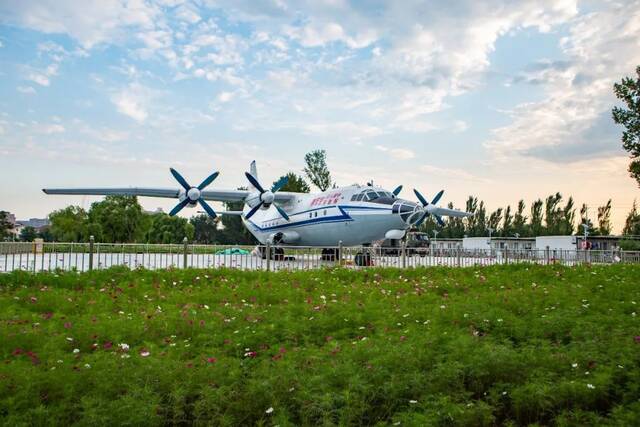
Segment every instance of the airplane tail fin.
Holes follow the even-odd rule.
[[[258,176],[256,162],[257,161],[253,160],[250,165],[249,173],[257,180],[259,179]],[[251,192],[252,191],[257,189],[250,183],[249,182],[248,188]]]

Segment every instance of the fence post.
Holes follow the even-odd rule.
[[[505,246],[504,253],[504,264],[509,264],[509,251],[508,246]]]
[[[93,235],[92,234],[89,238],[89,264],[88,268],[90,272],[91,271],[93,270],[93,259],[94,247],[95,239]]]
[[[337,258],[338,266],[342,266],[342,242],[341,239],[338,243],[338,251]]]
[[[401,257],[402,267],[403,269],[406,268],[406,242],[402,241],[401,242]]]
[[[457,267],[460,267],[461,265],[461,254],[460,247],[458,246],[456,246],[456,253],[457,263]]]
[[[549,246],[546,246],[545,249],[545,253],[546,265],[549,265],[550,258],[549,260],[550,253],[550,249]]]
[[[266,254],[266,263],[267,271],[270,271],[271,250],[271,246],[269,241],[267,241],[266,246],[266,250],[265,248]]]
[[[186,269],[188,264],[188,240],[186,236],[185,236],[183,240],[183,268]]]

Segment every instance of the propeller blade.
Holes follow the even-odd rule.
[[[204,199],[200,198],[199,200],[198,198],[198,202],[202,207],[212,218],[216,218],[216,216],[217,216],[215,212],[211,207]]]
[[[394,196],[398,196],[398,194],[402,191],[403,187],[404,186],[400,185],[395,189],[394,189],[392,193],[393,193]]]
[[[280,207],[274,204],[275,207],[283,218],[288,221],[289,221],[289,217],[285,211]]]
[[[260,193],[264,193],[265,191],[261,185],[259,183],[250,173],[246,172],[245,171],[245,175],[249,181]]]
[[[430,214],[428,213],[430,212],[425,212],[423,216],[414,224],[415,227],[419,227]]]
[[[284,186],[288,183],[288,179],[290,179],[286,176],[283,176],[274,184],[271,190],[274,193],[278,191]]]
[[[214,173],[207,177],[197,188],[200,190],[202,190],[210,184],[216,179],[219,174],[219,172],[214,172]]]
[[[416,196],[422,204],[425,207],[429,205],[429,204],[425,198],[415,189],[414,188],[414,192]]]
[[[245,216],[246,219],[248,219],[252,216],[262,207],[263,203],[264,202],[261,202],[258,204],[249,211]]]
[[[174,177],[187,192],[189,191],[191,187],[189,185],[185,179],[174,169],[170,167],[170,171]]]
[[[444,190],[440,190],[442,191],[438,192],[434,198],[431,203],[435,205],[439,201],[442,196],[444,192]]]
[[[439,225],[443,227],[445,226],[445,222],[443,220],[439,215],[435,214],[433,214],[435,218]]]
[[[179,212],[190,202],[188,198],[185,198],[183,201],[178,204],[170,211],[169,215],[172,216],[176,215]]]

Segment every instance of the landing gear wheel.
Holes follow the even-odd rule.
[[[355,257],[354,261],[357,266],[370,266],[372,265],[371,254],[368,252],[358,252],[355,256]]]
[[[278,261],[283,261],[284,259],[284,249],[282,248],[273,248],[272,250],[273,252],[272,259]]]
[[[339,249],[333,248],[323,248],[322,251],[321,259],[324,261],[329,261],[334,262],[339,259]]]

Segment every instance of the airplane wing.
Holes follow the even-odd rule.
[[[436,207],[429,211],[430,213],[442,216],[457,217],[466,217],[473,216],[473,214],[471,213],[455,209],[444,208],[440,207]]]
[[[95,195],[99,196],[114,195],[143,196],[146,197],[169,198],[178,198],[181,190],[177,189],[149,188],[132,187],[130,188],[67,188],[43,189],[44,193],[50,195]],[[244,190],[204,190],[201,197],[205,200],[227,202],[240,201],[244,201],[251,192]],[[275,200],[279,202],[288,202],[296,197],[296,193],[286,192],[279,192],[275,194]]]

